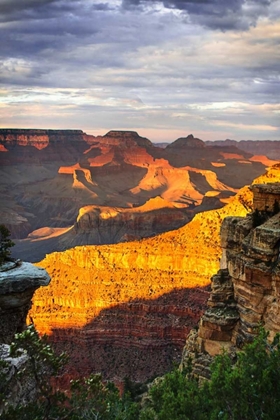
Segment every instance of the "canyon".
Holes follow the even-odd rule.
[[[61,252],[56,252],[49,255],[38,264],[48,272],[52,279],[49,286],[35,293],[30,315],[40,333],[48,334],[58,350],[68,350],[70,355],[69,370],[72,375],[81,375],[90,372],[101,372],[104,377],[119,381],[126,376],[137,381],[142,381],[165,372],[176,362],[180,362],[186,336],[202,316],[206,308],[206,303],[210,295],[210,278],[219,268],[222,252],[220,241],[220,227],[224,219],[228,216],[244,217],[253,210],[253,193],[249,187],[243,187],[223,208],[196,214],[192,221],[181,228],[139,241],[99,246],[81,246]],[[266,173],[255,180],[253,184],[280,182],[280,164],[269,169]]]
[[[151,141],[133,132],[111,131],[103,136],[88,135],[81,130],[0,129],[0,190],[2,198],[0,205],[0,219],[9,229],[16,244],[13,250],[13,256],[28,261],[39,261],[48,253],[65,250],[78,245],[105,244],[136,240],[181,227],[190,221],[198,212],[221,207],[243,186],[250,183],[273,163],[232,146],[223,147],[208,145],[191,135],[176,140],[164,149],[154,146]]]
[[[16,243],[12,253],[14,257],[32,261],[47,271],[52,280],[50,285],[35,292],[29,318],[35,325],[40,334],[47,333],[58,351],[67,351],[69,355],[68,377],[82,376],[94,372],[101,372],[104,378],[113,380],[117,383],[126,377],[141,382],[164,373],[181,360],[181,354],[187,335],[203,316],[210,293],[210,278],[218,269],[222,255],[219,236],[221,223],[228,215],[245,217],[253,208],[253,192],[244,184],[279,182],[279,165],[274,165],[264,174],[266,167],[275,163],[271,159],[243,151],[232,145],[226,147],[206,144],[192,135],[178,139],[164,149],[155,146],[148,140],[133,132],[111,131],[104,136],[91,136],[80,130],[2,130],[0,132],[1,192],[3,199],[0,204],[1,221],[9,228]]]

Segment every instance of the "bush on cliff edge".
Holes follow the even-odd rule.
[[[278,420],[280,411],[280,351],[279,336],[275,337],[273,344],[267,341],[268,333],[261,329],[253,343],[247,344],[237,356],[237,362],[233,365],[229,355],[224,353],[215,358],[211,368],[211,379],[199,385],[198,381],[189,371],[187,375],[177,370],[168,374],[150,389],[147,406],[140,415],[140,420],[267,420]]]
[[[93,420],[234,420],[278,420],[280,409],[280,341],[277,335],[272,343],[267,342],[268,334],[262,329],[254,342],[247,345],[237,356],[237,362],[233,365],[229,355],[224,353],[216,357],[212,366],[211,379],[201,385],[192,373],[191,368],[186,372],[181,372],[177,369],[156,380],[145,397],[139,405],[134,402],[128,394],[121,398],[113,384],[103,382],[100,375],[92,375],[88,378],[72,382],[70,392],[66,393],[59,390],[50,385],[52,375],[58,375],[64,360],[64,355],[56,356],[44,337],[41,340],[32,325],[23,333],[17,334],[14,342],[11,347],[11,355],[15,356],[24,352],[30,357],[33,373],[37,382],[38,393],[37,400],[24,404],[20,401],[15,405],[11,405],[6,399],[5,412],[0,416],[6,420],[61,420],[65,419],[72,420],[84,419]],[[0,390],[4,403],[6,386],[2,386]],[[5,368],[3,369],[1,384],[5,376]],[[19,379],[23,372],[18,371]]]
[[[136,420],[138,416],[138,406],[130,400],[129,395],[119,396],[119,392],[113,384],[102,381],[101,375],[90,375],[89,377],[71,381],[70,388],[67,392],[56,388],[53,379],[57,378],[63,370],[67,357],[64,353],[57,355],[48,343],[47,336],[40,337],[32,324],[23,332],[15,335],[14,341],[10,347],[10,356],[16,358],[25,353],[28,357],[28,363],[22,365],[15,373],[19,382],[24,387],[26,382],[35,381],[36,397],[29,402],[11,399],[13,392],[9,387],[10,377],[4,374],[8,371],[5,365],[0,365],[0,377],[1,381],[0,392],[0,417],[6,420],[78,420],[82,419],[95,420]]]
[[[8,229],[4,224],[0,224],[0,266],[7,260],[10,254],[11,253],[10,248],[15,245],[13,241],[10,238],[9,240],[10,235],[10,231]]]

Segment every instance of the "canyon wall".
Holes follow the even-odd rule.
[[[49,255],[39,263],[50,273],[52,281],[49,286],[35,293],[31,315],[38,330],[49,334],[58,350],[69,350],[72,373],[84,374],[90,371],[101,372],[106,378],[119,379],[128,376],[135,380],[143,381],[152,376],[162,374],[172,366],[173,361],[179,361],[187,334],[204,312],[209,294],[210,277],[219,269],[222,252],[219,233],[221,224],[224,218],[231,215],[245,217],[253,208],[253,193],[248,187],[244,187],[227,205],[220,209],[197,214],[192,221],[180,229],[136,242],[98,246],[82,246]],[[260,182],[275,182],[280,180],[280,165],[270,169]]]
[[[246,151],[255,155],[264,155],[271,159],[280,160],[280,144],[279,140],[243,140],[239,141],[231,140],[227,140],[223,141],[207,141],[206,144],[211,145],[215,144],[221,146],[225,145],[230,146],[235,146],[242,150]]]
[[[193,356],[195,371],[202,376],[207,376],[207,371],[212,357],[226,349],[232,352],[242,348],[244,344],[252,341],[261,325],[268,331],[271,339],[280,331],[280,296],[279,292],[280,276],[280,262],[279,258],[280,240],[280,183],[273,183],[269,184],[254,184],[251,188],[253,195],[253,210],[245,217],[228,217],[224,219],[221,228],[221,239],[222,255],[219,272],[211,278],[211,293],[207,303],[207,308],[200,320],[198,331],[192,331],[189,337],[184,351],[182,365],[186,363],[189,356]]]
[[[62,253],[52,253],[39,263],[50,273],[52,281],[49,287],[37,291],[34,297],[32,309],[30,313],[38,331],[49,333],[58,350],[67,350],[70,355],[71,373],[82,374],[101,371],[104,377],[116,380],[128,376],[133,379],[143,381],[152,376],[161,374],[171,368],[174,361],[179,362],[186,335],[197,322],[204,310],[206,301],[209,296],[208,288],[210,275],[218,269],[221,252],[219,241],[219,227],[223,218],[230,214],[246,214],[251,203],[252,193],[245,187],[227,206],[218,210],[197,214],[191,222],[180,229],[137,242],[112,245],[75,247]]]

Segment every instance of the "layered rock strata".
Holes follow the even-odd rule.
[[[251,155],[234,147],[227,153],[220,147],[205,146],[204,142],[191,136],[179,139],[166,149],[158,149],[148,140],[131,131],[111,131],[103,136],[91,136],[79,130],[0,129],[0,191],[2,198],[0,205],[0,215],[2,222],[10,229],[13,239],[26,240],[13,248],[13,257],[36,262],[42,258],[40,253],[39,259],[29,258],[32,254],[36,254],[37,244],[46,253],[63,250],[78,245],[113,243],[133,238],[146,237],[181,226],[197,212],[221,207],[241,187],[263,172],[265,166],[259,162],[251,162]],[[117,217],[100,220],[101,234],[89,224],[86,232],[76,228],[78,215],[87,206],[93,206],[95,212],[103,213],[104,208],[124,209],[128,223],[124,223],[123,211]],[[154,209],[153,214],[147,210],[143,212],[143,207],[152,199],[160,198],[172,207]],[[45,232],[54,229],[61,229],[61,234],[46,238]],[[34,241],[27,236],[41,230],[45,233]],[[134,223],[136,212],[133,216],[129,210],[139,208],[139,219]],[[76,224],[70,235],[67,231]],[[125,227],[130,223],[130,227],[126,232]]]
[[[256,184],[251,187],[253,194],[253,211],[245,217],[228,217],[223,220],[220,233],[222,250],[221,269],[211,278],[211,292],[206,311],[200,320],[198,331],[192,333],[188,340],[184,351],[182,364],[186,363],[187,357],[191,355],[194,359],[195,371],[204,377],[212,356],[221,352],[222,348],[226,348],[230,351],[238,350],[246,343],[252,341],[261,324],[268,330],[271,338],[280,331],[280,262],[279,258],[280,238],[280,214],[279,210],[280,196],[280,183],[262,185]]]
[[[59,253],[52,253],[39,263],[48,271],[52,278],[50,286],[37,291],[34,297],[34,304],[31,315],[38,330],[50,334],[59,350],[69,350],[73,356],[72,367],[81,373],[89,371],[101,372],[108,378],[129,376],[133,379],[144,381],[151,376],[160,374],[172,367],[172,362],[180,359],[186,335],[205,308],[206,301],[209,296],[207,287],[210,282],[210,276],[218,270],[222,253],[219,234],[222,220],[229,215],[244,216],[252,209],[253,194],[246,186],[221,209],[197,214],[192,221],[180,229],[140,241],[111,245],[78,247]],[[280,181],[280,169],[273,168],[263,177],[261,182]]]
[[[133,379],[144,381],[152,376],[162,374],[172,367],[174,361],[180,361],[182,349],[188,332],[195,324],[205,309],[205,304],[209,294],[208,288],[210,275],[218,269],[221,250],[219,243],[219,229],[222,219],[230,214],[240,214],[245,216],[251,204],[252,193],[245,187],[224,208],[210,212],[197,214],[192,221],[180,229],[137,242],[113,245],[77,247],[62,253],[52,253],[39,263],[47,270],[53,279],[50,286],[36,292],[33,307],[30,313],[39,331],[48,333],[59,350],[67,350],[71,357],[71,369],[83,374],[90,371],[101,372],[107,378],[114,379],[128,376]]]
[[[280,140],[245,140],[237,141],[228,139],[224,141],[207,141],[206,144],[216,145],[223,146],[223,145],[228,146],[235,146],[242,150],[246,151],[250,153],[254,153],[256,155],[264,155],[268,157],[279,161],[280,157]]]

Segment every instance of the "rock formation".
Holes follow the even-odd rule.
[[[149,236],[182,226],[198,212],[223,206],[226,200],[245,184],[249,183],[264,171],[264,164],[251,161],[252,155],[232,147],[231,153],[225,154],[222,147],[206,146],[204,142],[191,136],[177,140],[166,149],[157,148],[147,139],[134,132],[109,131],[105,136],[91,136],[80,130],[40,130],[0,129],[0,190],[2,198],[0,205],[0,219],[11,231],[13,239],[26,240],[13,248],[13,257],[33,260],[37,249],[46,253],[63,250],[79,244],[92,244],[113,243],[124,240]],[[95,219],[101,228],[99,232],[89,223],[86,229],[80,229],[79,220],[79,213],[92,205],[92,210],[87,211],[89,218],[83,216],[83,227],[87,220]],[[118,216],[100,219],[96,214],[104,214],[104,208],[113,213],[112,207],[117,209]],[[146,204],[155,199],[159,206],[151,212]],[[162,199],[167,205],[161,205]]]
[[[34,298],[34,305],[30,313],[38,330],[50,334],[56,346],[61,350],[68,349],[73,356],[72,367],[85,374],[89,370],[100,371],[108,378],[129,376],[133,379],[142,381],[153,375],[161,374],[171,366],[172,362],[180,359],[187,332],[193,327],[205,308],[206,301],[209,297],[208,286],[212,275],[218,270],[222,254],[219,233],[222,220],[229,215],[245,217],[253,208],[253,194],[249,187],[245,187],[221,209],[196,214],[192,221],[179,229],[140,241],[99,246],[82,246],[59,253],[52,253],[39,263],[48,271],[52,278],[51,285],[36,292]],[[260,182],[273,182],[280,181],[279,166],[270,169]]]
[[[51,278],[43,268],[36,267],[29,263],[17,261],[15,262],[8,262],[0,266],[0,312],[1,316],[0,323],[0,343],[10,343],[13,338],[15,333],[22,331],[24,328],[28,311],[31,307],[31,303],[34,292],[41,286],[45,286],[49,284]]]
[[[50,278],[46,271],[42,268],[36,267],[29,263],[17,261],[10,261],[0,265],[0,353],[1,367],[5,372],[6,384],[5,395],[10,404],[16,404],[20,401],[22,403],[32,400],[36,394],[36,381],[33,374],[28,357],[24,353],[16,357],[10,357],[10,344],[14,338],[15,334],[23,331],[26,325],[26,317],[31,305],[33,294],[40,286],[45,286],[49,284]],[[4,418],[3,410],[6,409],[1,399],[0,404],[0,416]],[[22,369],[22,376],[17,375],[17,372]],[[4,362],[6,366],[1,365]]]
[[[251,341],[257,333],[258,328],[261,324],[269,333],[271,338],[280,331],[280,296],[279,292],[280,272],[279,252],[280,248],[280,183],[273,183],[269,184],[254,184],[251,188],[253,195],[253,211],[245,217],[228,217],[224,219],[221,228],[221,245],[222,249],[221,268],[211,279],[211,293],[207,305],[207,309],[200,320],[198,331],[191,333],[185,348],[182,364],[186,363],[187,358],[191,355],[194,359],[195,372],[202,376],[207,376],[207,368],[213,356],[221,352],[222,348],[232,351],[238,350],[246,343]]]
[[[80,245],[90,245],[111,243],[126,242],[156,235],[167,230],[173,230],[187,223],[191,217],[184,205],[180,206],[180,204],[175,205],[159,197],[156,197],[146,202],[143,206],[128,208],[97,206],[90,205],[80,208],[77,220],[72,227],[64,229],[55,228],[49,229],[44,228],[36,230],[29,234],[26,240],[18,241],[14,255],[28,260],[32,262],[38,261],[54,250],[60,251]]]
[[[208,294],[207,287],[209,272],[213,272],[218,265],[220,250],[218,244],[217,227],[226,215],[235,213],[245,215],[251,204],[252,193],[246,187],[225,207],[216,211],[196,215],[193,221],[176,232],[172,232],[138,243],[120,244],[113,247],[83,247],[63,253],[50,255],[43,263],[54,278],[50,286],[36,292],[34,301],[35,305],[31,313],[39,330],[50,332],[58,349],[68,350],[71,356],[72,374],[82,374],[101,370],[105,377],[116,379],[126,376],[142,380],[154,374],[160,374],[169,368],[174,360],[179,360],[184,337],[202,314]],[[25,298],[23,282],[11,283],[6,274],[2,283],[6,298],[3,313],[7,310],[7,301],[13,304],[21,297]],[[21,272],[22,281],[32,289],[40,282],[38,273],[26,282],[26,276]],[[222,275],[223,287],[227,294],[228,303],[235,304],[226,276]],[[263,204],[264,209],[276,208],[273,199],[269,193]],[[274,168],[266,175],[269,180],[279,179],[279,168]],[[212,294],[211,302],[222,302],[217,290],[216,297]],[[20,314],[17,329],[22,327],[23,316]],[[40,271],[44,284],[50,279]],[[24,272],[29,273],[32,265],[28,264]],[[261,187],[256,185],[252,188],[261,192]],[[8,293],[12,294],[13,299],[7,299]],[[212,282],[218,284],[219,280]]]
[[[206,147],[205,143],[201,140],[197,138],[196,138],[191,134],[187,136],[187,137],[178,139],[172,143],[166,146],[166,149],[185,149],[183,148],[190,149],[198,149],[196,148],[202,149]]]

